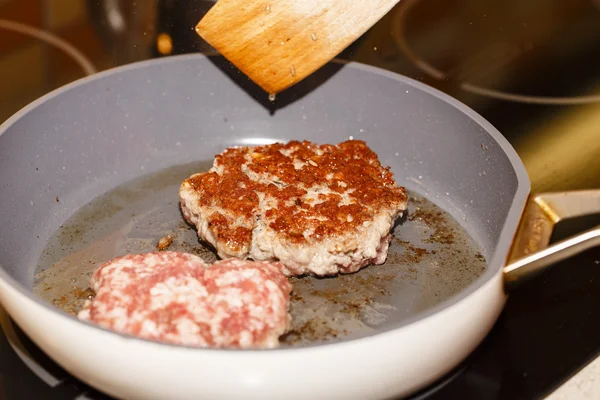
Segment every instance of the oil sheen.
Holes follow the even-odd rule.
[[[453,217],[430,201],[415,193],[409,193],[409,208],[405,216],[397,223],[386,263],[378,266],[371,266],[353,274],[327,278],[304,277],[291,279],[294,288],[291,307],[293,321],[291,331],[280,339],[283,346],[311,345],[366,336],[400,326],[405,321],[455,296],[477,279],[486,270],[486,262],[475,242]],[[168,235],[173,239],[168,250],[194,253],[209,262],[217,260],[214,251],[199,242],[194,228],[185,222],[180,212],[178,193],[181,182],[194,173],[208,171],[213,161],[203,161],[169,168],[128,182],[98,197],[80,209],[52,235],[39,260],[34,287],[35,294],[74,315],[94,293],[88,288],[88,281],[94,269],[104,262],[125,254],[156,251],[159,240]],[[401,184],[401,177],[395,179]]]

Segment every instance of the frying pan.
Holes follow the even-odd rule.
[[[600,191],[530,195],[528,176],[516,153],[498,131],[473,111],[446,95],[423,84],[389,72],[354,63],[332,62],[273,102],[219,58],[187,55],[127,65],[75,82],[36,101],[5,122],[0,129],[0,227],[0,300],[8,312],[33,341],[73,375],[115,397],[134,399],[258,398],[263,399],[368,399],[404,397],[441,377],[462,361],[488,333],[504,305],[508,291],[552,262],[599,243],[598,228],[548,247],[553,225],[561,219],[600,211]],[[295,280],[295,286],[305,302],[295,302],[296,313],[308,323],[336,319],[323,310],[338,300],[344,307],[354,304],[359,312],[338,310],[348,324],[340,334],[307,336],[297,332],[301,340],[274,350],[222,350],[189,348],[162,344],[117,334],[80,321],[45,299],[43,291],[33,292],[44,269],[75,254],[75,264],[114,257],[120,252],[147,250],[162,231],[175,232],[180,249],[200,247],[190,228],[182,224],[177,208],[177,185],[188,173],[197,171],[227,146],[271,143],[278,140],[305,139],[321,143],[337,143],[352,137],[366,141],[385,165],[391,166],[397,181],[412,193],[407,217],[394,228],[396,238],[387,262],[341,278]],[[438,224],[459,226],[453,237],[465,231],[469,240],[428,240],[443,235]],[[380,290],[376,297],[359,304],[352,303],[363,290]],[[66,269],[55,276],[55,281],[75,282]],[[476,247],[473,258],[460,256]],[[112,245],[96,251],[107,239]],[[153,215],[168,216],[155,221]]]

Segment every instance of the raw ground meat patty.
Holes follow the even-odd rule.
[[[278,338],[288,329],[289,317],[288,310],[291,286],[282,272],[283,266],[277,263],[244,261],[235,259],[220,261],[210,266],[200,258],[190,254],[174,252],[158,252],[146,254],[122,256],[102,265],[91,275],[90,286],[96,293],[95,299],[87,302],[77,317],[115,331],[152,340],[176,344],[203,347],[272,348],[279,346]]]
[[[408,206],[404,187],[398,187],[389,168],[381,165],[376,154],[362,141],[351,140],[335,145],[319,145],[305,141],[254,147],[229,148],[215,157],[213,167],[206,173],[198,173],[185,180],[180,187],[180,204],[185,219],[195,226],[201,239],[213,245],[221,258],[237,257],[241,259],[278,260],[286,266],[286,275],[314,274],[323,275],[354,272],[371,263],[380,264],[386,261],[392,225]]]

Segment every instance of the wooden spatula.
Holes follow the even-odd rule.
[[[197,25],[196,30],[198,34],[251,79],[268,93],[275,94],[300,81],[328,62],[363,34],[388,12],[400,0],[219,0]]]

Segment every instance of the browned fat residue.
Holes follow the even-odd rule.
[[[290,332],[282,338],[282,343],[288,345],[298,345],[318,341],[327,341],[339,339],[350,334],[349,327],[344,325],[344,321],[363,321],[364,315],[383,298],[392,295],[393,287],[391,283],[394,278],[394,272],[383,273],[373,269],[362,274],[358,273],[338,276],[334,278],[320,278],[309,276],[299,278],[295,277],[290,279],[294,289],[291,296],[291,306],[292,324]],[[314,309],[315,304],[323,304],[320,309],[324,315]],[[307,312],[310,316],[308,320],[304,318]]]
[[[300,302],[304,303],[305,301],[304,297],[302,296],[298,293],[294,291],[292,291],[292,293],[290,295],[290,301],[296,303],[300,303]],[[293,286],[293,283],[292,284]]]
[[[177,226],[177,229],[184,230],[194,229],[195,228],[192,224],[188,223],[184,218]]]
[[[85,290],[78,287],[74,287],[71,292],[63,295],[59,297],[52,301],[52,304],[57,307],[72,315],[76,315],[83,306],[83,303],[87,300],[93,299],[95,295],[94,291],[90,288],[85,289]],[[46,289],[49,290],[50,288]]]
[[[342,281],[341,287],[324,291],[318,290],[313,290],[309,293],[315,297],[321,298],[327,302],[336,305],[340,308],[339,313],[354,319],[361,319],[361,310],[375,302],[377,297],[390,295],[389,288],[389,282],[394,279],[394,275],[390,274],[370,274],[368,275],[355,273],[350,275],[341,276],[336,278]]]
[[[342,301],[340,313],[348,316],[354,319],[360,319],[363,308],[373,303],[372,298],[368,297],[364,297],[366,298],[360,299],[360,298],[353,300]]]
[[[214,262],[217,258],[216,254],[212,248],[207,245],[205,246],[197,243],[193,244],[183,242],[178,244],[179,251],[188,253],[193,254],[202,258],[207,262]]]
[[[320,298],[331,304],[333,304],[340,307],[340,313],[344,314],[352,318],[360,318],[360,309],[371,301],[368,297],[362,296],[352,296],[353,294],[348,287],[343,287],[341,288],[332,290],[330,289],[326,291],[313,290],[310,294],[315,297]]]
[[[311,342],[336,339],[341,336],[348,335],[348,332],[344,330],[338,330],[331,327],[328,320],[318,318],[314,318],[297,327],[294,328],[279,338],[281,343],[290,345],[297,344],[304,342]]]
[[[415,246],[409,242],[396,239],[395,242],[405,250],[402,254],[395,255],[393,260],[395,263],[408,264],[417,264],[423,261],[424,257],[434,253],[427,249]]]
[[[441,209],[429,209],[422,207],[418,207],[408,215],[408,221],[418,221],[423,223],[430,228],[432,232],[429,238],[424,241],[428,243],[449,244],[454,244],[455,240],[455,235],[452,229],[448,225],[448,217]]]

